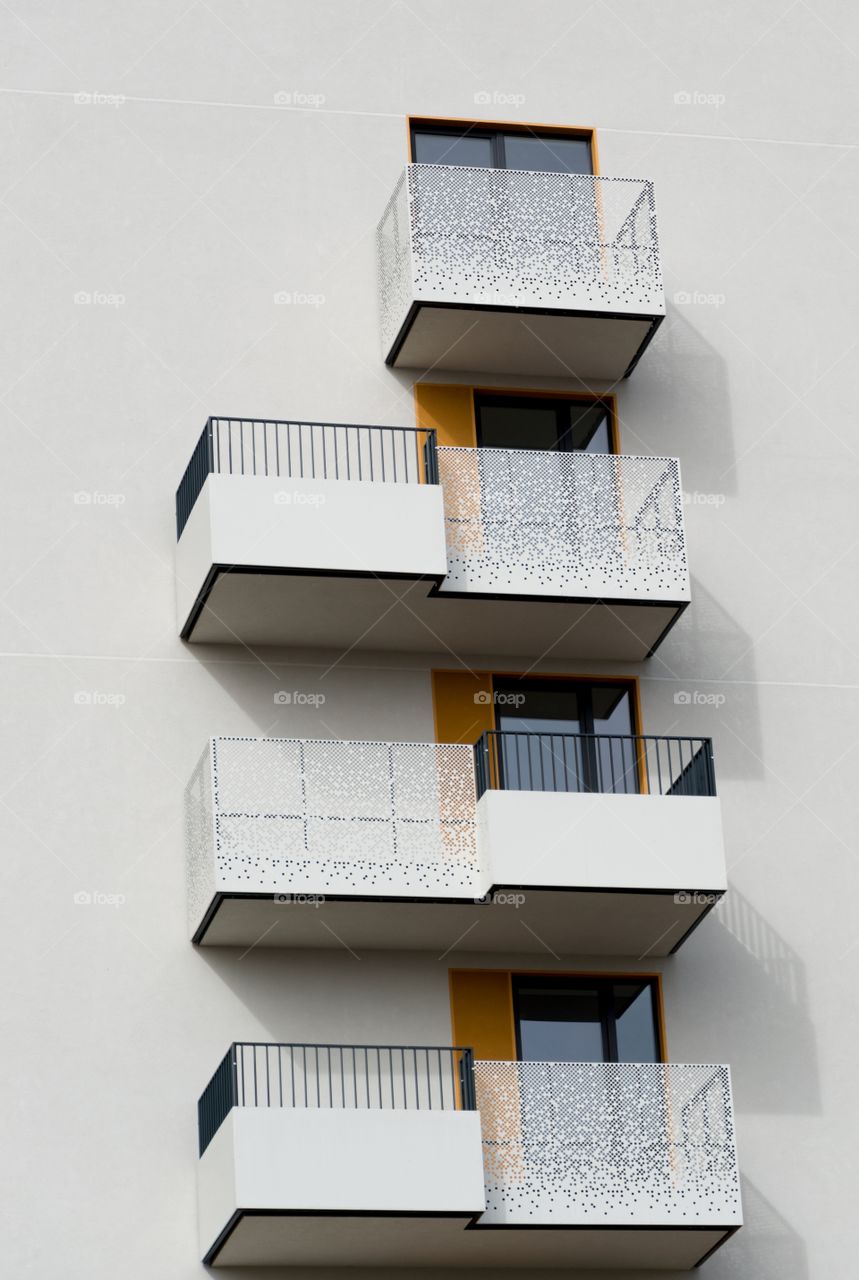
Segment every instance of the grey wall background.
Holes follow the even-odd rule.
[[[181,791],[210,733],[431,738],[430,658],[190,649],[177,640],[173,600],[173,494],[207,413],[411,424],[411,376],[386,370],[379,359],[373,231],[405,157],[405,112],[597,125],[602,172],[655,180],[670,314],[633,378],[618,389],[624,450],[680,455],[686,491],[694,603],[641,677],[647,731],[714,735],[732,884],[731,899],[664,968],[670,1056],[733,1064],[748,1226],[706,1268],[710,1280],[821,1280],[849,1274],[856,1251],[857,863],[857,535],[856,346],[857,24],[847,0],[658,3],[482,0],[149,1],[146,5],[18,0],[0,7],[2,338],[0,349],[3,486],[0,632],[4,1152],[0,1184],[8,1273],[28,1277],[198,1277],[195,1229],[195,1101],[231,1039],[448,1040],[447,967],[487,957],[195,952],[186,939]],[[322,708],[274,706],[279,688],[326,694]],[[78,894],[121,896],[120,904],[75,902]],[[677,691],[718,698],[677,706]],[[318,298],[275,304],[282,293]]]

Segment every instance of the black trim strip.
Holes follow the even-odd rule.
[[[513,891],[544,893],[610,894],[632,896],[658,896],[670,898],[681,892],[689,892],[688,888],[684,889],[638,889],[619,887],[496,884],[487,890],[485,904],[471,898],[410,897],[383,895],[323,895],[326,902],[341,902],[352,904],[424,905],[429,906],[472,906],[478,908],[493,905],[488,899],[498,893]],[[273,902],[275,893],[217,891],[191,940],[194,945],[200,945],[224,902],[229,900]],[[690,892],[714,897],[715,901],[707,906],[675,945],[670,954],[674,954],[724,895],[724,890],[698,890]]]
[[[370,570],[341,570],[249,565],[231,565],[218,563],[211,567],[180,634],[180,638],[186,641],[190,639],[211,594],[220,577],[230,574],[236,575],[370,579],[385,581],[429,582],[435,587],[444,580],[435,576],[392,572],[378,572]]]
[[[557,1224],[505,1223],[481,1224],[477,1215],[442,1211],[412,1212],[388,1211],[291,1210],[269,1209],[236,1209],[203,1258],[203,1265],[212,1266],[233,1233],[245,1218],[342,1218],[347,1219],[465,1220],[464,1230],[491,1231],[551,1231],[576,1232],[599,1231],[621,1234],[648,1232],[695,1233],[721,1231],[725,1233],[692,1267],[698,1268],[731,1238],[740,1228],[741,1223],[729,1227],[686,1224],[649,1224],[622,1226],[611,1224]]]
[[[657,638],[651,648],[645,656],[645,660],[650,659],[661,645],[668,634],[676,624],[691,602],[687,601],[679,605],[675,614]]]
[[[433,300],[414,300],[385,358],[385,365],[394,367],[419,312],[424,308],[479,312],[485,314],[543,315],[562,318],[603,319],[618,322],[649,322],[649,328],[636,353],[620,380],[628,378],[653,338],[657,329],[665,317],[664,313],[655,316],[651,314],[625,313],[548,307],[471,304],[463,302],[444,302]]]
[[[267,566],[215,564],[209,571],[180,634],[182,640],[189,641],[209,598],[222,575],[233,574],[240,575],[361,579],[373,579],[389,581],[427,582],[431,584],[426,599],[485,601],[555,605],[560,604],[602,606],[611,608],[636,607],[647,609],[675,609],[675,613],[644,656],[644,661],[651,657],[691,602],[670,600],[664,601],[585,596],[524,595],[503,593],[441,592],[444,577],[355,570],[340,570]]]
[[[433,1219],[462,1220],[468,1225],[475,1220],[471,1213],[438,1211],[396,1211],[368,1210],[358,1211],[326,1210],[236,1209],[203,1258],[203,1265],[211,1266],[235,1230],[246,1217],[315,1218],[402,1219],[406,1220]]]

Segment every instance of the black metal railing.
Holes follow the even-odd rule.
[[[478,798],[488,789],[700,796],[716,796],[712,743],[711,738],[663,737],[638,735],[578,734],[486,731],[475,745],[475,767]]]
[[[376,483],[439,483],[436,432],[432,429],[256,419],[208,418],[176,494],[177,538],[180,536],[209,473],[279,477],[298,479],[336,479],[370,481]]]
[[[244,1043],[233,1043],[198,1101],[199,1148],[201,1156],[233,1107],[293,1107],[323,1109],[472,1110],[476,1107],[472,1049],[459,1047]]]

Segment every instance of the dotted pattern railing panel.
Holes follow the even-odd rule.
[[[378,238],[383,344],[389,350],[413,300],[493,306],[554,308],[649,316],[661,313],[664,305],[653,187],[648,180],[424,164],[408,166],[379,224]]]
[[[438,451],[439,474],[444,497],[449,570],[441,591],[638,598],[677,601],[688,593],[688,573],[678,461],[672,458],[588,453],[442,447]]]
[[[380,892],[435,889],[472,896],[478,865],[476,837],[476,798],[472,746],[452,745],[226,737],[213,740],[214,814],[218,872],[249,891],[302,892],[311,881],[316,891]]]
[[[562,1223],[572,1224],[731,1225],[741,1220],[741,1198],[735,1146],[729,1069],[725,1066],[676,1064],[504,1062],[475,1062],[476,1097],[482,1123],[487,1204],[483,1222]]]

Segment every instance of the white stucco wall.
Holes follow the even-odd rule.
[[[174,492],[208,413],[413,425],[412,373],[386,371],[379,358],[373,230],[405,159],[405,112],[598,125],[601,171],[654,179],[669,313],[632,379],[617,387],[622,449],[681,458],[693,602],[653,660],[639,667],[646,732],[713,735],[731,891],[675,959],[639,965],[663,971],[669,1055],[677,1061],[731,1063],[747,1226],[703,1271],[708,1280],[814,1280],[850,1274],[857,1251],[853,1178],[859,1134],[855,1089],[857,616],[855,291],[848,288],[855,193],[855,13],[835,0],[789,8],[775,0],[596,5],[584,0],[410,4],[212,0],[183,9],[164,0],[122,8],[97,0],[62,6],[20,0],[0,12],[4,65],[2,390],[3,476],[0,636],[4,993],[4,1205],[6,1270],[15,1276],[198,1280],[195,1102],[231,1039],[449,1042],[448,966],[521,963],[521,957],[470,957],[461,941],[449,955],[198,953],[186,941],[182,793],[206,738],[218,732],[431,740],[430,657],[186,648],[175,635]],[[533,967],[605,967],[605,961],[535,952]],[[492,667],[493,654],[449,654],[445,663]],[[273,701],[283,691],[324,695],[324,704]],[[122,102],[75,101],[77,94],[122,96]],[[563,670],[549,652],[535,670]]]

